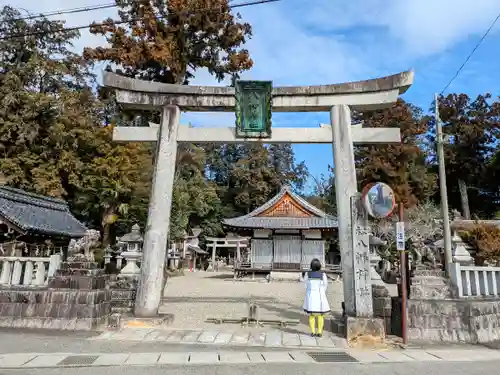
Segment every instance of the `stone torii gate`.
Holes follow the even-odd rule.
[[[221,238],[209,237],[205,237],[206,245],[206,249],[211,248],[212,271],[215,271],[215,268],[217,248],[235,248],[236,261],[241,261],[241,250],[247,248],[249,243],[249,238],[245,237],[229,237]]]
[[[332,143],[334,156],[337,211],[339,220],[339,245],[341,249],[345,311],[348,316],[371,316],[371,310],[361,315],[360,311],[371,305],[371,288],[368,293],[355,292],[356,273],[354,264],[353,225],[351,219],[351,199],[358,194],[354,161],[353,144],[400,143],[400,130],[396,128],[364,128],[360,125],[351,126],[351,109],[359,111],[374,110],[391,106],[413,83],[413,70],[394,75],[363,81],[319,86],[275,87],[269,93],[273,112],[330,112],[332,125],[315,128],[274,128],[267,138],[243,138],[234,127],[197,128],[179,125],[180,111],[216,112],[221,111],[232,112],[238,105],[234,87],[188,86],[158,83],[127,78],[108,72],[104,73],[104,86],[115,89],[117,101],[125,107],[133,109],[162,111],[161,124],[152,124],[148,127],[115,127],[113,137],[116,142],[157,142],[152,192],[150,198],[148,219],[145,234],[141,275],[135,306],[135,316],[147,317],[156,316],[161,298],[164,259],[169,227],[177,147],[178,142],[201,143],[241,143],[245,142],[278,143]]]

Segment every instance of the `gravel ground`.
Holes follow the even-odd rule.
[[[173,329],[206,329],[213,326],[219,329],[234,329],[238,325],[215,325],[204,321],[209,317],[222,317],[238,319],[246,316],[247,300],[254,300],[259,307],[259,315],[261,319],[301,320],[301,324],[294,329],[302,332],[307,329],[307,318],[303,312],[302,305],[305,291],[302,282],[273,282],[269,283],[260,281],[234,281],[232,272],[200,272],[192,273],[187,272],[185,276],[173,277],[168,280],[164,295],[166,300],[160,309],[160,313],[171,313],[175,315]],[[342,282],[331,282],[327,292],[332,311],[340,312],[343,299]]]

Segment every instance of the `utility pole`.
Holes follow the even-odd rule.
[[[443,226],[444,250],[447,275],[450,275],[450,267],[452,263],[452,252],[451,233],[449,215],[447,190],[444,153],[443,135],[441,122],[439,114],[438,95],[435,93],[435,115],[436,137],[437,159],[438,160],[439,174],[440,191]]]
[[[405,248],[404,223],[404,208],[403,203],[399,203],[398,208],[398,219],[401,226],[397,230],[397,237],[398,241],[397,245],[397,249],[400,253],[400,265],[401,299],[401,323],[403,344],[407,345],[408,342],[407,337],[408,330],[407,323],[407,306],[408,292],[407,288],[408,280],[410,276],[407,272],[407,257],[408,255]],[[403,233],[398,233],[399,230]]]

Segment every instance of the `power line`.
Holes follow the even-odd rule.
[[[58,15],[70,14],[74,13],[89,12],[91,11],[119,7],[114,3],[107,4],[95,5],[89,6],[85,6],[74,8],[58,10],[50,11],[43,13],[38,13],[35,15],[31,13],[34,13],[29,11],[25,10],[31,16],[22,17],[11,20],[15,22],[17,21],[30,20],[40,18],[44,18],[53,16]],[[230,3],[233,0],[229,0]]]
[[[455,74],[444,88],[441,90],[440,94],[441,96],[444,92],[458,76],[462,70],[468,62],[472,56],[484,40],[493,28],[498,20],[500,19],[500,13],[499,13],[490,26],[483,35],[479,41],[467,57],[463,63],[456,72]]]
[[[22,17],[11,20],[15,22],[17,21],[30,20],[40,18],[44,18],[53,16],[58,15],[70,14],[75,13],[88,12],[92,11],[118,7],[115,3],[111,3],[107,4],[104,4],[88,6],[58,10],[50,11],[43,13],[31,14],[34,13],[29,11],[25,10],[31,16]],[[233,0],[229,0],[230,3]]]
[[[136,22],[141,20],[144,18],[137,18],[124,21],[116,21],[100,23],[96,23],[87,25],[80,26],[70,27],[47,31],[46,30],[40,31],[36,31],[28,33],[8,35],[0,38],[0,41],[27,37],[29,36],[46,35],[62,32],[67,32],[80,30],[85,29],[92,27],[106,26],[113,25],[117,25],[132,22]],[[277,2],[282,0],[256,0],[240,3],[242,4],[229,5],[229,9],[239,8],[249,6]],[[195,13],[216,10],[220,9],[220,7],[215,7],[213,8],[203,8],[193,11],[188,13]],[[160,16],[156,19],[161,19],[167,16]],[[90,11],[94,9],[89,8]]]
[[[116,4],[101,4],[103,5],[86,6],[74,8],[59,10],[50,11],[45,13],[40,13],[36,15],[32,14],[26,10],[30,15],[25,17],[14,18],[11,22],[15,22],[33,20],[54,16],[69,14],[73,14],[77,13],[88,12],[116,7]],[[8,30],[3,27],[0,27],[0,32],[4,32]]]
[[[116,4],[102,4],[100,5],[86,6],[74,8],[59,10],[50,11],[45,13],[41,13],[36,15],[29,15],[31,16],[17,18],[11,21],[15,22],[20,21],[31,20],[39,18],[43,18],[53,16],[60,15],[77,13],[95,11],[93,10],[98,10],[116,7]]]

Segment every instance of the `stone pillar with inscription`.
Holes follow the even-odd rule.
[[[370,260],[369,239],[370,233],[367,213],[362,204],[359,196],[351,197],[351,211],[353,248],[354,254],[353,258],[354,280],[354,287],[355,313],[356,317],[373,317],[373,311],[371,281],[371,267]]]
[[[374,317],[373,308],[372,283],[371,276],[370,250],[369,246],[370,236],[370,231],[368,218],[368,214],[362,203],[360,194],[351,197],[351,217],[353,250],[352,265],[354,277],[354,291],[353,295],[355,307],[355,314],[347,314],[346,321],[346,336],[348,343],[363,336],[367,336],[374,337],[382,341],[385,337],[385,323],[383,319]]]

